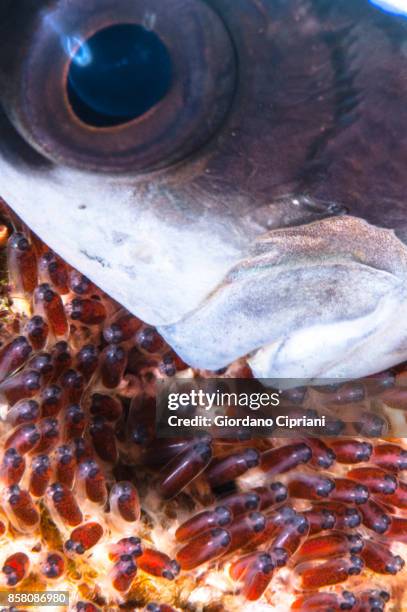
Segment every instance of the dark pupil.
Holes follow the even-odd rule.
[[[166,47],[156,34],[139,25],[131,24],[120,24],[101,30],[86,41],[73,56],[68,76],[68,96],[74,112],[83,121],[91,126],[105,127],[123,124],[142,115],[164,98],[171,86],[172,74],[171,59]]]

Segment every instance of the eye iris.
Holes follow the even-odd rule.
[[[142,115],[163,99],[171,87],[172,75],[171,58],[165,45],[156,34],[137,24],[120,24],[100,30],[80,46],[73,56],[68,75],[68,95],[70,103],[76,115],[87,124],[98,127],[107,127],[123,124]]]

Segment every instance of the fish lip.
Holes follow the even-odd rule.
[[[277,230],[261,235],[253,244],[246,258],[235,266],[211,295],[194,311],[173,325],[157,327],[160,333],[186,363],[197,368],[215,371],[245,356],[256,378],[268,379],[291,378],[295,379],[356,378],[376,373],[407,359],[407,326],[399,315],[407,308],[407,248],[393,231],[376,227],[357,217],[346,216],[329,218],[308,225]]]

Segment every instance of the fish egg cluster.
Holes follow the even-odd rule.
[[[406,609],[407,482],[402,477],[407,467],[407,445],[400,439],[358,437],[218,439],[204,433],[188,438],[157,438],[155,430],[156,380],[179,376],[212,376],[189,369],[154,329],[130,314],[50,250],[17,220],[12,232],[2,231],[3,275],[0,338],[0,589],[27,592],[70,591],[70,609],[78,612],[144,610],[148,612],[262,610],[385,612]],[[377,377],[380,399],[404,417],[406,376],[402,366]],[[216,376],[250,378],[251,372],[243,358]],[[349,403],[359,387],[348,384]],[[330,390],[333,400],[344,391]]]

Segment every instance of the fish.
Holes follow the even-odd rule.
[[[30,229],[63,258],[145,323],[154,326],[189,366],[216,371],[245,355],[257,378],[354,378],[375,373],[407,359],[407,227],[406,218],[407,104],[407,23],[402,15],[387,13],[366,0],[245,0],[99,1],[77,2],[23,0],[3,3],[0,9],[0,194]],[[117,59],[112,48],[133,37],[138,51]],[[141,71],[136,92],[132,89],[126,68],[134,62]]]

